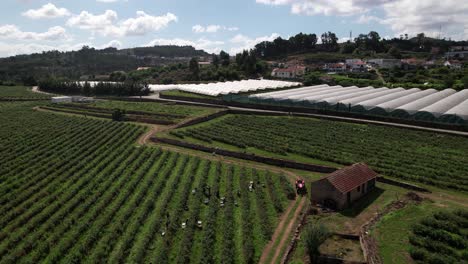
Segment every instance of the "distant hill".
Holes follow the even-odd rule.
[[[177,63],[187,63],[193,57],[206,57],[211,55],[202,50],[197,50],[190,46],[161,46],[132,48],[119,50],[115,48],[108,48],[100,50],[84,46],[81,50],[66,52],[52,51],[28,55],[21,55],[0,59],[0,81],[22,82],[27,84],[34,79],[38,79],[50,76],[55,77],[66,77],[72,79],[77,79],[81,76],[86,75],[104,75],[116,71],[127,71],[134,70],[139,67],[162,65]]]

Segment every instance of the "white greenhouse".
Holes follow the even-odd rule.
[[[179,90],[204,95],[213,96],[251,92],[260,90],[271,89],[278,89],[299,86],[302,84],[297,82],[292,82],[272,80],[263,80],[247,80],[224,82],[220,82],[204,84],[186,84],[164,85],[151,85],[149,86],[151,90],[157,92],[167,90]]]
[[[450,89],[439,91],[432,89],[422,90],[418,88],[407,89],[401,88],[395,88],[391,89],[386,87],[380,88],[368,87],[360,88],[353,86],[349,87],[320,85],[313,86],[281,91],[256,94],[249,96],[249,102],[277,105],[289,107],[302,107],[327,110],[332,109],[338,111],[348,112],[360,114],[380,116],[390,116],[394,118],[402,118],[433,122],[456,123],[468,123],[468,90],[457,91]]]

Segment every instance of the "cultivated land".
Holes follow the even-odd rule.
[[[3,213],[0,217],[0,263],[37,263],[43,261],[48,263],[99,262],[103,261],[140,263],[144,262],[199,263],[249,263],[258,261],[278,222],[278,217],[290,203],[286,197],[295,191],[285,176],[259,169],[214,161],[164,150],[156,147],[135,146],[136,139],[146,130],[144,126],[32,110],[38,103],[9,103],[0,103],[0,134],[2,166],[0,170],[0,209]],[[210,186],[210,197],[205,196],[202,188],[206,185]],[[248,186],[250,181],[255,182],[255,191],[249,192]],[[221,197],[226,197],[224,207],[220,205]],[[201,228],[197,227],[198,220],[202,221]],[[181,227],[185,221],[186,229]]]
[[[45,94],[37,93],[32,92],[30,87],[18,86],[0,86],[0,101],[24,100],[29,100],[46,99],[50,98],[50,96]]]
[[[170,103],[142,102],[110,101],[101,100],[93,103],[86,104],[78,103],[56,104],[49,104],[43,107],[44,109],[75,114],[92,116],[104,118],[112,118],[112,113],[117,109],[125,111],[126,121],[132,121],[157,124],[174,124],[185,120],[203,116],[217,112],[220,109],[191,106],[183,106]]]
[[[56,110],[67,110],[71,113],[32,110],[49,104],[38,102],[0,102],[0,160],[0,210],[8,212],[0,217],[0,263],[29,262],[148,262],[155,259],[172,263],[245,262],[280,263],[298,222],[308,207],[308,197],[288,201],[293,191],[290,181],[300,176],[309,183],[324,175],[317,173],[275,167],[211,154],[164,144],[149,144],[150,135],[164,136],[199,144],[267,156],[338,167],[356,161],[376,162],[379,167],[391,160],[388,170],[398,173],[420,170],[437,156],[444,157],[430,162],[446,168],[433,173],[458,173],[466,181],[466,171],[452,165],[466,160],[466,138],[369,125],[361,125],[305,118],[229,115],[183,129],[176,129],[171,125],[154,125],[114,122],[102,118],[84,117],[83,112],[105,114],[116,108],[170,118],[174,122],[182,122],[215,112],[220,109],[167,104],[114,101],[99,101],[93,104],[59,104]],[[385,215],[370,231],[378,246],[378,254],[385,263],[412,263],[410,238],[415,224],[439,212],[449,212],[468,207],[466,192],[458,192],[467,185],[462,182],[458,190],[429,187],[434,193],[418,193],[424,200],[410,203]],[[407,196],[408,190],[379,182],[377,189],[345,211],[306,216],[306,221],[323,223],[333,232],[344,234],[358,234],[362,225],[394,203]],[[321,253],[339,256],[351,261],[364,261],[359,242],[332,236],[320,248]],[[308,263],[303,242],[299,241],[289,263]],[[204,182],[211,187],[211,197],[205,206]],[[252,192],[248,191],[249,181],[254,181],[258,187]],[[227,200],[222,208],[216,191]],[[198,135],[174,135],[190,131]],[[202,221],[202,229],[195,226],[198,220]],[[457,249],[462,258],[466,249]],[[451,178],[444,174],[443,179],[449,182]],[[423,180],[411,179],[420,184]],[[182,115],[176,119],[171,114]],[[402,169],[393,164],[403,164]],[[184,221],[187,228],[180,227]]]
[[[464,191],[468,191],[468,142],[467,138],[411,130],[372,125],[355,124],[308,118],[286,117],[271,117],[247,115],[229,115],[191,127],[174,130],[168,136],[181,140],[244,152],[277,157],[314,163],[344,165],[360,162],[365,162],[382,175],[444,188]]]

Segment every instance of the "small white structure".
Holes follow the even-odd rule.
[[[72,101],[72,97],[66,96],[62,96],[58,97],[52,97],[51,100],[52,103],[71,103]]]

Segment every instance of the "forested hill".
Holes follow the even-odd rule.
[[[95,75],[108,74],[115,71],[127,71],[134,70],[139,67],[160,65],[165,64],[171,64],[179,62],[186,63],[193,57],[203,57],[211,55],[202,50],[197,50],[190,46],[165,46],[143,47],[119,50],[115,48],[108,48],[100,50],[84,46],[81,50],[77,51],[66,52],[52,51],[28,55],[21,55],[0,59],[0,80],[16,82],[28,83],[28,79],[40,79],[48,76],[55,77],[66,77],[72,79],[77,79],[81,76],[86,75]]]

